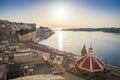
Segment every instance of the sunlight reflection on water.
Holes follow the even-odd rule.
[[[58,31],[58,47],[61,51],[63,48],[63,33],[60,29],[60,31]]]
[[[91,42],[92,44],[92,45],[94,49],[94,54],[98,57],[102,59],[106,63],[114,65],[120,66],[120,62],[117,60],[120,60],[119,55],[120,57],[120,35],[116,34],[109,33],[97,32],[84,32],[76,31],[78,32],[73,31],[75,32],[69,31],[64,31],[58,30],[60,31],[55,31],[55,34],[53,35],[49,38],[40,42],[41,43],[52,47],[56,49],[62,50],[63,51],[72,52],[74,54],[79,56],[81,54],[81,50],[84,44],[85,44],[87,49],[89,48]]]

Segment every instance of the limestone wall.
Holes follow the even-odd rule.
[[[23,41],[30,40],[34,41],[36,38],[36,31],[29,33],[21,36],[20,34],[19,38],[19,41]]]

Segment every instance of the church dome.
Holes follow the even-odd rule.
[[[86,56],[83,56],[78,59],[75,63],[79,69],[83,69],[89,71],[90,72],[103,71],[104,67],[104,65],[103,61],[98,58],[94,55],[93,54],[93,48],[91,47],[90,46],[89,51]]]

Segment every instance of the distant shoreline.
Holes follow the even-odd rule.
[[[66,29],[56,29],[55,31],[61,30],[64,31],[89,31],[87,32],[100,31],[110,33],[120,33],[120,28],[68,28]]]

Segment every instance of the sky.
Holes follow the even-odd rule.
[[[4,20],[8,20],[14,22],[34,23],[38,24],[36,25],[39,26],[45,26],[53,28],[67,28],[84,27],[90,28],[97,27],[120,27],[120,0],[0,0],[0,19]]]

